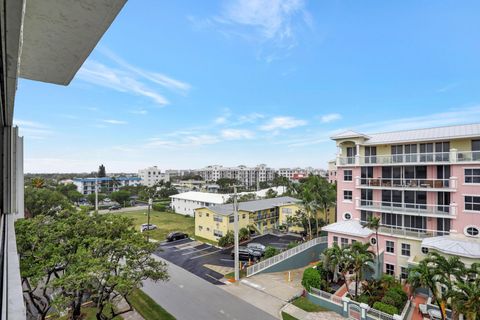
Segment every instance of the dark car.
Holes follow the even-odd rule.
[[[255,250],[252,249],[247,247],[242,246],[240,247],[239,248],[239,259],[242,260],[252,260],[256,261],[260,259],[262,256],[262,252]],[[234,257],[235,250],[233,249],[231,253],[232,260]]]
[[[168,234],[166,238],[167,242],[169,242],[184,239],[188,238],[188,234],[181,232],[172,232]]]
[[[117,210],[121,209],[121,206],[119,205],[112,205],[114,206],[110,206],[109,209],[110,210]]]

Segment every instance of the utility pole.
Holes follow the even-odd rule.
[[[237,188],[238,187],[234,186],[234,204],[233,202],[234,209],[234,213],[233,211],[234,217],[234,260],[235,268],[234,266],[235,276],[235,281],[239,281],[239,237],[238,214],[237,193]]]
[[[147,223],[147,242],[149,242],[150,236],[149,238],[150,224],[150,208],[153,202],[153,199],[151,198],[149,198],[148,202],[148,206]]]
[[[95,181],[95,213],[98,213],[98,179],[96,176]]]

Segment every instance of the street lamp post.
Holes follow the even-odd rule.
[[[235,274],[235,281],[239,281],[239,234],[238,217],[238,213],[237,192],[237,188],[238,187],[234,186],[234,204],[233,202],[234,209],[234,213],[233,211],[234,217],[234,260],[235,268],[234,266]]]

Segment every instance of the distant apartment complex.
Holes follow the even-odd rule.
[[[336,160],[331,160],[333,161],[329,161],[328,166],[327,174],[326,176],[329,182],[332,183],[336,183],[337,179],[337,173]]]
[[[308,177],[310,175],[315,175],[324,176],[326,175],[326,171],[322,169],[317,169],[310,167],[306,167],[308,168],[281,168],[275,171],[278,176],[286,177],[291,181],[298,181],[301,179]]]
[[[170,177],[169,176],[166,172],[162,173],[160,169],[156,166],[152,166],[154,167],[150,167],[143,169],[138,170],[138,174],[141,179],[141,184],[145,186],[151,187],[161,182],[165,182],[170,181]]]
[[[333,136],[339,151],[336,161],[338,194],[337,192],[337,222],[322,228],[329,233],[328,240],[330,245],[335,242],[343,246],[355,241],[370,242],[373,246],[376,242],[374,231],[361,227],[374,216],[381,219],[379,234],[380,253],[383,257],[383,272],[402,278],[407,277],[407,267],[416,264],[432,251],[449,256],[458,256],[468,265],[480,258],[480,124],[466,125],[383,133],[368,135],[350,131]]]
[[[215,182],[223,178],[234,179],[246,187],[255,187],[258,183],[272,181],[275,176],[275,170],[266,166],[265,164],[261,164],[255,167],[247,167],[242,165],[237,167],[224,167],[220,165],[213,165],[200,169],[195,170],[195,173],[201,176],[204,180]]]
[[[103,177],[101,178],[73,178],[73,184],[77,185],[77,190],[84,195],[88,195],[95,192],[95,185],[98,184],[98,192],[109,192],[119,191],[121,187],[130,186],[136,186],[140,185],[141,177]]]

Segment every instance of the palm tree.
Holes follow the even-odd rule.
[[[328,215],[327,212],[332,206],[336,201],[336,191],[335,186],[331,184],[324,178],[317,176],[313,176],[311,180],[312,180],[312,188],[314,189],[315,195],[319,204],[321,204],[324,214],[324,220],[326,223]],[[319,229],[317,226],[317,238],[318,236]],[[316,219],[318,222],[318,218],[316,215]]]
[[[334,274],[334,282],[336,282],[336,277],[339,272],[343,280],[348,289],[346,274],[350,271],[351,267],[351,256],[347,250],[347,248],[342,248],[336,243],[334,243],[333,246],[325,250],[324,254],[324,258],[326,263],[326,267]]]
[[[464,263],[460,261],[460,257],[456,256],[449,257],[448,259],[441,255],[433,251],[426,259],[432,264],[433,268],[433,272],[437,274],[438,282],[446,287],[446,294],[439,293],[440,298],[442,307],[441,306],[442,313],[445,313],[446,303],[449,298],[455,295],[457,288],[455,288],[456,282],[461,281],[461,278],[465,276],[466,270]],[[457,312],[456,307],[451,310],[455,315]]]
[[[412,290],[423,287],[424,288],[428,288],[432,294],[440,310],[442,310],[442,304],[439,291],[437,286],[440,278],[435,264],[428,258],[424,259],[419,264],[411,269],[407,280],[410,284]],[[446,320],[442,311],[442,320]]]
[[[308,188],[305,188],[301,194],[302,198],[302,203],[306,214],[306,218],[308,221],[308,225],[309,231],[308,229],[310,239],[313,238],[311,222],[311,218],[313,214],[313,212],[316,212],[317,207],[315,202],[314,201],[313,195]]]
[[[354,242],[349,248],[351,256],[352,265],[352,269],[355,274],[355,297],[359,296],[358,295],[358,283],[362,280],[364,271],[374,271],[370,264],[374,262],[375,253],[369,250],[370,245],[368,243]]]
[[[366,227],[370,229],[375,231],[376,247],[377,264],[377,268],[376,273],[379,274],[380,274],[380,261],[378,257],[379,255],[379,245],[378,232],[380,225],[380,218],[376,217],[372,217],[364,226],[364,228]]]
[[[480,279],[477,278],[473,280],[471,279],[461,280],[456,283],[456,288],[455,293],[451,295],[452,299],[452,305],[455,305],[456,309],[465,315],[467,320],[476,320],[478,315],[480,315]]]
[[[31,182],[33,187],[36,188],[43,188],[45,185],[45,180],[42,178],[33,178]]]

